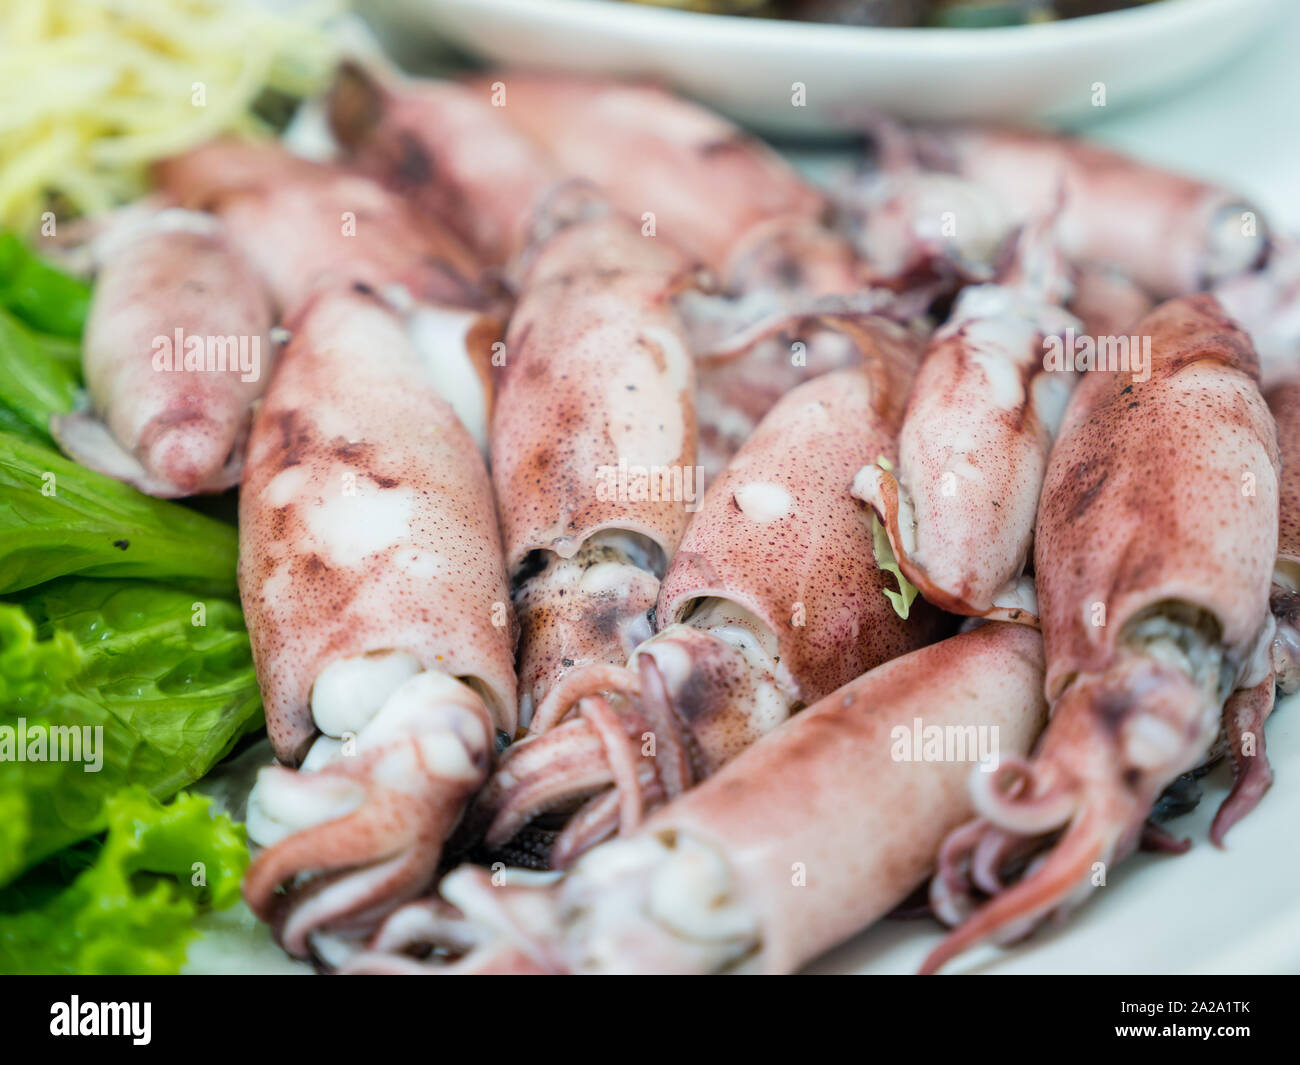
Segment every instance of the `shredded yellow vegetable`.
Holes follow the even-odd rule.
[[[341,0],[311,0],[274,6],[255,0],[4,0],[0,5],[0,227],[24,232],[36,226],[45,210],[87,215],[137,197],[145,189],[148,165],[157,159],[182,151],[224,131],[256,132],[265,126],[250,110],[264,89],[300,97],[319,91],[328,77],[334,53],[323,23],[340,9]]]

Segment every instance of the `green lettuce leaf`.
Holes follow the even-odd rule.
[[[246,630],[237,603],[223,598],[198,599],[190,592],[149,582],[69,579],[51,582],[0,603],[0,689],[9,696],[0,700],[0,823],[0,884],[63,848],[104,829],[111,796],[136,784],[157,798],[167,798],[205,775],[245,733],[261,725],[261,703]],[[65,760],[49,760],[55,736],[63,738]]]
[[[175,974],[183,964],[188,946],[195,937],[194,919],[202,910],[227,908],[236,902],[247,855],[244,829],[224,815],[212,816],[208,798],[184,794],[165,807],[140,788],[129,788],[112,797],[106,805],[107,834],[102,844],[73,850],[0,893],[0,972],[12,974]]]
[[[0,595],[63,576],[134,577],[180,582],[219,594],[234,595],[238,537],[234,528],[181,505],[148,497],[131,487],[87,469],[52,450],[13,434],[0,433]]]
[[[89,285],[67,275],[39,259],[13,233],[0,234],[0,304],[39,332],[75,339],[81,336],[89,307],[91,290]]]
[[[66,353],[61,341],[45,342],[10,314],[0,308],[0,401],[34,429],[47,435],[51,415],[71,412],[77,404],[79,385],[79,371],[64,360]]]

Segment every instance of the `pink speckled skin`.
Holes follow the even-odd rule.
[[[1033,612],[1018,601],[1006,606],[998,596],[1022,574],[1031,551],[1040,491],[1052,443],[1051,415],[1043,411],[1040,389],[1050,386],[1065,394],[1074,377],[1044,368],[1044,337],[1059,330],[1049,322],[1050,310],[1042,308],[1037,323],[1007,332],[986,316],[953,322],[934,336],[918,372],[899,437],[899,461],[893,472],[867,471],[873,487],[867,500],[880,512],[901,570],[929,602],[952,613],[1033,623]],[[910,514],[900,509],[901,492],[910,503]]]
[[[938,161],[996,192],[1021,222],[1051,212],[1064,190],[1061,228],[1065,251],[1073,259],[1116,265],[1156,297],[1170,297],[1204,288],[1208,280],[1210,232],[1218,212],[1249,210],[1236,196],[1212,185],[1156,168],[1094,144],[1052,134],[997,127],[960,127],[925,133],[927,139],[938,144]],[[1244,260],[1266,249],[1262,237],[1242,234]],[[1262,218],[1256,229],[1264,233]]]
[[[157,496],[182,496],[221,491],[238,482],[253,403],[266,390],[275,353],[269,335],[273,315],[269,298],[240,256],[214,227],[213,233],[154,229],[132,239],[99,270],[86,328],[83,359],[86,381],[96,411],[122,449],[141,464],[137,477],[117,471],[93,440],[81,447],[75,424],[87,414],[56,419],[52,430],[70,454],[87,465],[127,480]],[[174,346],[177,329],[185,339],[228,338],[258,347],[258,368],[251,380],[243,380],[241,370],[159,370],[154,366],[157,337]],[[172,351],[179,365],[184,351]]]
[[[764,621],[778,637],[782,671],[802,702],[810,703],[875,665],[920,646],[930,634],[925,615],[902,621],[882,593],[894,580],[875,566],[869,513],[848,494],[855,472],[878,456],[896,458],[896,421],[881,416],[878,405],[884,401],[862,371],[837,371],[799,386],[777,404],[708,492],[661,587],[657,614],[660,627],[681,619],[695,599],[717,595],[740,603]],[[736,491],[754,483],[783,487],[792,501],[787,514],[771,521],[756,521],[736,501]]]
[[[1276,420],[1281,458],[1279,517],[1278,569],[1286,572],[1276,575],[1270,597],[1270,608],[1278,625],[1273,650],[1273,661],[1278,688],[1286,694],[1300,688],[1300,588],[1295,587],[1300,574],[1300,380],[1291,379],[1270,389],[1265,396]]]
[[[607,666],[573,671],[554,687],[530,724],[531,736],[508,751],[478,802],[489,846],[500,846],[538,813],[569,797],[591,796],[553,847],[548,859],[561,867],[616,827],[628,832],[637,821],[619,811],[630,789],[620,780],[609,744],[583,715],[584,694],[606,690],[617,708],[618,726],[632,737],[665,733],[653,756],[639,748],[629,754],[641,807],[653,807],[733,758],[794,711],[881,662],[919,647],[938,636],[946,620],[924,602],[914,603],[909,620],[901,619],[883,593],[894,579],[876,567],[870,515],[848,492],[856,470],[879,455],[892,456],[899,414],[896,386],[910,367],[869,362],[866,369],[832,372],[797,388],[780,401],[705,495],[663,580],[655,611],[656,636],[638,647],[629,669]],[[729,642],[690,624],[691,609],[714,597],[738,605],[756,617],[775,645],[769,694],[756,687],[755,661]],[[664,681],[663,697],[646,690],[646,659]]]
[[[477,287],[480,267],[470,252],[449,230],[405,203],[403,199],[367,177],[293,156],[277,144],[222,138],[156,165],[154,173],[162,189],[181,204],[219,214],[233,241],[267,282],[283,314],[292,314],[315,288],[343,279],[364,282],[378,289],[397,284],[406,288],[412,299],[468,307],[483,302]]]
[[[1085,377],[1071,401],[1045,479],[1038,520],[1035,559],[1042,624],[1048,656],[1047,693],[1054,699],[1074,674],[1104,671],[1128,620],[1163,601],[1183,601],[1201,607],[1218,619],[1223,646],[1234,661],[1244,662],[1263,622],[1277,543],[1279,453],[1274,420],[1258,391],[1256,360],[1248,337],[1209,296],[1168,300],[1135,326],[1136,335],[1152,337],[1151,379],[1139,383],[1131,374],[1094,372]],[[1091,625],[1086,604],[1105,602],[1106,625]],[[1253,492],[1245,492],[1247,473],[1252,478]]]
[[[687,280],[686,263],[667,243],[643,236],[630,221],[613,214],[568,225],[546,240],[532,259],[506,338],[506,359],[492,431],[493,475],[500,507],[509,569],[514,570],[528,552],[542,548],[570,558],[581,543],[601,528],[629,529],[648,537],[670,558],[689,520],[685,500],[600,499],[601,469],[620,464],[685,468],[695,465],[694,367],[672,296]]]
[[[1293,379],[1276,386],[1267,392],[1266,399],[1276,421],[1281,460],[1278,557],[1291,562],[1300,563],[1300,380]]]
[[[899,731],[910,737],[916,724],[997,737],[998,758],[1018,757],[1028,751],[1045,720],[1042,637],[1029,627],[995,622],[891,660],[839,688],[767,735],[702,784],[654,813],[632,839],[607,845],[627,848],[649,836],[670,852],[686,842],[706,848],[725,868],[725,894],[708,901],[719,908],[737,909],[754,921],[755,940],[740,961],[748,972],[788,973],[884,916],[929,876],[942,837],[973,812],[968,784],[974,753],[934,761],[900,752]],[[671,974],[707,971],[717,963],[701,953],[697,941],[661,920],[650,899],[661,867],[632,865],[620,876],[597,847],[556,883],[545,886],[495,884],[481,867],[461,866],[444,881],[446,892],[471,918],[451,947],[466,956],[450,964],[435,954],[424,964],[380,953],[365,955],[365,971],[569,973],[589,971],[596,956],[604,971]],[[408,920],[404,911],[379,949],[440,944],[441,937],[428,920]]]
[[[327,290],[308,302],[291,324],[293,336],[254,424],[240,500],[240,586],[273,745],[280,760],[294,765],[315,734],[309,703],[312,684],[325,666],[338,659],[386,649],[409,650],[426,668],[478,681],[497,729],[511,733],[515,726],[514,625],[494,506],[483,461],[389,307],[352,287]],[[397,507],[405,526],[400,536],[367,540],[370,506]]]
[[[571,560],[590,536],[604,529],[639,534],[658,548],[661,565],[673,556],[690,517],[688,506],[702,490],[696,475],[695,368],[672,296],[690,278],[685,260],[666,242],[643,235],[628,218],[605,212],[562,227],[530,251],[521,293],[506,339],[506,361],[490,435],[494,482],[502,523],[508,569],[513,576],[532,552],[545,551]],[[630,649],[626,635],[651,609],[658,586],[656,574],[626,566],[621,587],[589,586],[568,566],[521,584],[518,603],[523,630],[519,659],[521,695],[537,703],[563,673],[590,663],[623,664]],[[682,488],[646,498],[635,491],[637,468],[677,470]],[[630,469],[626,492],[615,482],[621,462]]]
[[[1041,696],[1042,644],[1037,632],[1022,626],[992,623],[885,663],[821,699],[763,739],[713,777],[649,819],[642,831],[659,834],[680,833],[711,845],[723,857],[748,911],[758,914],[761,931],[758,965],[766,972],[790,972],[885,915],[929,876],[939,844],[949,830],[970,817],[969,763],[894,760],[893,729],[911,730],[916,717],[926,725],[996,728],[1002,756],[1027,753],[1044,722],[1047,708]],[[805,872],[806,883],[795,885],[795,869]]]
[[[546,194],[562,177],[546,154],[512,125],[503,108],[492,106],[490,85],[467,86],[454,81],[387,77],[353,63],[343,63],[329,96],[329,118],[334,133],[360,168],[457,233],[486,264],[510,265],[525,248],[534,212]]]
[[[618,208],[640,221],[646,211],[654,214],[658,233],[716,272],[728,288],[734,272],[747,273],[760,246],[782,239],[786,227],[799,228],[825,211],[825,199],[773,151],[717,115],[652,86],[569,76],[510,72],[475,78],[467,83],[485,99],[496,82],[504,85],[504,115],[545,150],[562,173],[597,184]]]

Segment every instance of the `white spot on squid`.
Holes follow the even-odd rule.
[[[359,485],[358,495],[327,497],[320,505],[303,510],[313,538],[328,556],[332,565],[344,567],[356,565],[368,557],[392,547],[411,536],[410,524],[416,507],[410,488],[362,490]]]
[[[287,506],[294,502],[309,482],[311,477],[310,469],[302,464],[284,469],[267,484],[263,491],[263,500],[268,505],[277,508]]]
[[[1166,722],[1149,714],[1140,714],[1131,721],[1126,731],[1125,748],[1129,761],[1141,769],[1155,768],[1167,764],[1177,756],[1181,746],[1179,734]]]
[[[734,500],[742,512],[751,520],[761,524],[765,524],[789,516],[793,508],[793,499],[790,493],[784,486],[771,482],[751,482],[737,488],[734,493]]]

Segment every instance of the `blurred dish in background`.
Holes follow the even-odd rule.
[[[1164,0],[1096,16],[985,29],[886,28],[767,18],[740,18],[607,0],[373,0],[366,13],[409,49],[446,41],[487,62],[592,74],[649,77],[684,92],[767,134],[822,135],[859,128],[866,113],[882,111],[907,120],[1066,120],[1095,115],[1099,91],[1111,110],[1143,101],[1193,79],[1245,48],[1281,10],[1281,0]],[[866,5],[845,0],[801,0],[801,12],[841,13],[843,22]],[[745,0],[701,0],[737,11],[750,10]],[[1097,5],[1059,3],[1057,14]]]
[[[935,27],[940,28],[990,28],[1022,25],[1111,12],[1161,0],[626,0],[633,3],[706,13],[748,15],[889,28]]]

